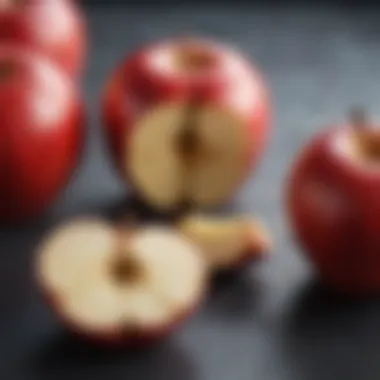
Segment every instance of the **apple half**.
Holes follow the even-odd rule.
[[[269,99],[263,79],[241,54],[229,47],[205,40],[187,40],[175,39],[145,47],[128,58],[115,70],[107,84],[103,99],[103,118],[106,137],[116,165],[124,180],[128,181],[137,194],[150,205],[159,210],[175,210],[179,205],[188,204],[201,208],[216,206],[229,200],[248,175],[258,160],[267,141],[269,117]]]
[[[269,232],[264,224],[257,219],[243,216],[226,217],[208,216],[197,214],[188,216],[179,222],[178,226],[181,232],[200,247],[211,270],[218,272],[221,271],[230,270],[243,267],[250,262],[262,260],[273,247],[272,239]]]
[[[243,124],[233,114],[221,109],[207,107],[197,110],[189,132],[186,128],[188,114],[186,105],[164,105],[157,107],[139,120],[136,126],[136,131],[131,137],[129,154],[126,158],[125,166],[130,174],[132,182],[136,185],[146,200],[162,209],[171,208],[179,204],[184,203],[207,206],[222,203],[234,190],[246,171],[246,160],[249,150],[249,141],[245,138]]]
[[[151,342],[163,337],[171,331],[200,305],[205,289],[207,268],[197,246],[172,230],[162,226],[148,226],[132,231],[118,229],[102,220],[78,219],[56,229],[44,240],[38,252],[37,269],[38,282],[54,310],[71,330],[91,340],[110,343],[135,344]]]

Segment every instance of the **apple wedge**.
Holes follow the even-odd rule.
[[[139,344],[155,341],[169,333],[200,306],[206,286],[207,268],[197,246],[173,230],[162,226],[147,226],[134,231],[118,229],[102,220],[78,219],[57,228],[44,240],[39,249],[36,269],[38,282],[54,311],[69,329],[93,341],[120,344]]]
[[[234,269],[243,266],[249,262],[262,259],[272,248],[272,240],[267,229],[259,220],[243,216],[229,217],[218,217],[199,215],[190,215],[179,222],[179,228],[181,232],[200,247],[211,269],[216,271]]]

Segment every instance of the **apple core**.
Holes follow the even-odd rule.
[[[134,260],[129,252],[126,253],[122,252],[120,256],[115,260],[111,266],[111,273],[116,283],[121,285],[126,284],[134,283],[139,280],[142,276],[142,268],[139,264],[137,260]]]

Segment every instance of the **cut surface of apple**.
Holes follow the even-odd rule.
[[[247,57],[233,47],[202,38],[171,38],[142,47],[121,62],[112,74],[107,82],[102,99],[102,116],[106,139],[115,165],[124,182],[128,184],[137,197],[154,209],[164,212],[176,211],[186,205],[195,209],[207,209],[228,202],[258,163],[268,142],[271,118],[269,92],[264,79]]]
[[[220,269],[232,268],[246,262],[253,260],[262,258],[272,247],[272,241],[268,231],[264,225],[256,219],[241,216],[231,217],[216,217],[200,215],[191,215],[182,220],[179,224],[179,228],[184,234],[201,247],[206,259],[209,263],[211,268]]]
[[[237,116],[227,110],[218,107],[206,106],[191,109],[193,115],[189,114],[188,105],[175,103],[158,106],[148,111],[138,122],[128,141],[129,147],[125,162],[126,171],[130,174],[132,183],[150,203],[159,208],[166,209],[174,208],[181,203],[195,204],[201,206],[211,206],[221,203],[232,194],[241,181],[247,170],[247,159],[251,142],[246,138],[245,125]],[[191,116],[191,123],[187,120]]]
[[[46,238],[40,248],[37,266],[37,277],[42,289],[51,300],[55,312],[75,331],[98,338],[124,340],[133,337],[160,336],[172,329],[180,319],[194,311],[199,304],[205,289],[206,267],[197,247],[180,235],[165,227],[157,226],[148,226],[130,234],[120,231],[100,220],[77,220],[60,227]]]

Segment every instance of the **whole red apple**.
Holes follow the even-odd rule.
[[[137,194],[151,206],[162,211],[175,210],[180,204],[190,204],[196,207],[214,206],[227,201],[239,187],[258,161],[267,142],[269,127],[269,98],[267,89],[261,76],[242,54],[227,46],[203,39],[172,39],[142,47],[118,66],[107,83],[103,96],[102,111],[105,135],[115,164],[124,180],[132,185]]]
[[[19,221],[39,214],[50,204],[67,182],[76,165],[83,138],[83,106],[79,95],[74,87],[72,80],[50,61],[29,51],[25,51],[18,48],[0,46],[0,118],[1,122],[0,141],[0,222]]]
[[[66,71],[73,76],[77,76],[81,71],[84,65],[86,43],[84,23],[84,18],[80,10],[75,1],[63,0],[0,0],[0,41],[20,45],[36,50],[54,60]]]
[[[330,128],[312,139],[297,158],[292,169],[287,194],[287,203],[292,229],[323,281],[339,290],[347,293],[366,294],[380,291],[380,131],[373,127],[363,117],[358,118],[356,113],[354,118],[344,125]]]

